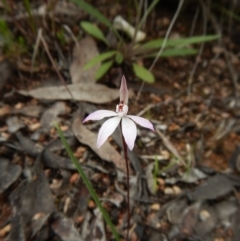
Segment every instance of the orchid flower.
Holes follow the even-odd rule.
[[[114,131],[121,122],[122,132],[125,141],[129,149],[132,150],[134,146],[134,144],[137,134],[137,130],[135,122],[143,127],[150,129],[154,132],[154,127],[150,121],[144,118],[137,116],[131,115],[127,115],[128,111],[128,91],[125,77],[123,76],[121,81],[120,94],[120,103],[116,107],[116,112],[107,110],[98,110],[88,115],[83,121],[84,123],[89,120],[100,120],[106,117],[113,117],[104,122],[104,123],[100,129],[97,140],[97,148],[103,145],[103,144]]]

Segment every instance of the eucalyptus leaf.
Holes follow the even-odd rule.
[[[98,80],[103,77],[112,66],[113,65],[113,61],[112,60],[107,62],[106,62],[101,65],[97,71],[95,75],[96,80]]]
[[[85,70],[90,68],[96,64],[100,62],[104,61],[110,58],[116,54],[118,52],[116,51],[108,51],[108,52],[101,54],[100,54],[89,61],[88,61],[84,67]]]
[[[153,83],[155,82],[155,78],[153,74],[145,68],[144,67],[137,64],[133,63],[133,70],[137,77],[138,77],[145,82],[149,83]]]
[[[103,33],[97,26],[89,22],[83,21],[81,22],[81,26],[84,30],[86,32],[95,38],[102,41],[107,45],[108,45],[108,42]]]

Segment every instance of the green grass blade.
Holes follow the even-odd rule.
[[[84,30],[86,32],[95,38],[102,41],[107,45],[108,45],[108,42],[103,33],[97,26],[89,22],[83,21],[81,22],[81,26]]]
[[[112,60],[107,62],[106,62],[101,65],[96,72],[95,76],[96,80],[98,80],[103,77],[112,66],[113,65],[113,61]]]
[[[110,228],[114,237],[117,241],[121,241],[120,240],[119,236],[108,214],[102,205],[94,189],[93,188],[91,183],[85,174],[80,164],[75,157],[68,144],[61,130],[57,124],[55,124],[55,126],[61,139],[62,143],[63,143],[70,158],[76,167],[82,179],[90,193],[96,204],[100,210],[106,222]]]
[[[104,15],[91,5],[85,1],[83,0],[71,0],[74,2],[78,5],[84,10],[88,13],[95,17],[96,19],[102,23],[110,28],[112,28],[112,24],[111,23]]]
[[[85,1],[83,0],[71,0],[78,5],[84,10],[88,13],[95,17],[98,21],[102,23],[111,29],[119,39],[120,40],[122,41],[122,39],[118,32],[116,30],[113,26],[113,24],[99,11],[91,5]]]
[[[169,49],[163,50],[163,51],[160,57],[172,57],[185,56],[194,55],[198,53],[198,50],[189,48],[172,48],[174,49]],[[154,53],[149,55],[144,56],[144,58],[155,57],[156,57],[158,53]]]
[[[84,68],[85,70],[90,68],[96,64],[100,62],[104,61],[114,56],[117,52],[118,51],[108,51],[108,52],[101,54],[100,54],[89,61],[85,64]]]
[[[169,164],[165,167],[159,170],[159,171],[158,175],[162,175],[163,173],[167,171],[171,168],[176,165],[178,165],[178,161],[174,159],[172,160],[171,160]]]
[[[145,68],[144,67],[137,64],[133,63],[133,70],[137,77],[138,77],[142,80],[147,83],[153,83],[155,82],[155,78],[153,74]]]
[[[153,49],[160,48],[162,45],[164,41],[164,39],[154,39],[156,40],[152,40],[142,45],[140,45],[138,49],[145,50],[149,49]],[[166,48],[167,44],[169,41],[167,41],[165,45]]]
[[[236,14],[232,11],[225,9],[227,8],[221,7],[221,5],[213,3],[213,7],[217,9],[223,13],[224,14],[228,16],[228,17],[232,17],[234,19],[238,21],[240,21],[240,16]]]
[[[154,0],[149,7],[140,21],[137,27],[138,30],[141,29],[142,26],[144,22],[145,22],[148,15],[152,10],[155,6],[160,0]]]
[[[217,39],[221,36],[218,35],[209,35],[205,36],[196,36],[188,38],[171,39],[166,42],[165,48],[167,47],[186,46],[186,45],[199,43],[216,40]],[[164,41],[164,39],[156,39],[146,43],[139,47],[139,49],[143,50],[152,49],[157,49],[161,47]]]
[[[29,22],[28,22],[29,24],[32,29],[33,33],[36,33],[36,30],[35,21],[33,17],[31,12],[31,8],[29,0],[23,0],[25,8],[29,16]]]

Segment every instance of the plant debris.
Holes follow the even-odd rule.
[[[121,130],[117,129],[100,149],[96,148],[97,132],[105,119],[83,125],[82,120],[90,113],[98,109],[112,110],[119,97],[119,85],[122,75],[126,76],[130,93],[129,113],[149,119],[154,125],[156,132],[150,132],[139,126],[134,151],[127,151],[130,170],[130,198],[131,218],[130,241],[201,241],[240,241],[240,169],[239,70],[240,66],[239,51],[239,3],[233,0],[216,3],[209,1],[185,1],[175,23],[171,22],[179,4],[184,2],[162,0],[151,10],[139,29],[137,24],[147,11],[144,0],[138,19],[136,6],[130,1],[128,5],[115,1],[87,1],[107,18],[100,19],[76,4],[77,0],[67,1],[63,0],[42,2],[36,1],[5,1],[0,6],[2,17],[0,24],[0,89],[1,93],[0,114],[0,241],[43,241],[47,240],[66,241],[84,240],[105,241],[115,240],[100,211],[90,194],[58,135],[54,123],[58,124],[75,156],[95,190],[122,240],[126,240],[127,228],[127,209],[126,168],[121,137]],[[151,68],[153,58],[143,59],[148,53],[145,48],[134,49],[131,41],[135,34],[143,34],[146,39],[139,43],[146,47],[152,40],[164,38],[169,30],[169,45],[180,39],[211,34],[220,36],[216,41],[188,44],[186,49],[198,50],[198,54],[190,57],[161,56]],[[116,16],[123,16],[131,26],[131,33],[119,29],[118,34],[125,42],[116,47],[117,40],[110,25]],[[101,65],[100,61],[89,69],[83,68],[89,61],[108,52],[114,53],[101,61],[112,66],[96,83],[96,73]],[[155,84],[142,83],[132,68],[133,61],[154,76]],[[84,20],[100,29],[106,42],[86,35],[80,25]],[[129,50],[140,51],[138,55]]]

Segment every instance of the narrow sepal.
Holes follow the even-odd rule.
[[[122,120],[122,132],[126,143],[129,149],[132,150],[134,147],[135,140],[137,135],[137,131],[136,124],[130,119],[126,117],[123,117]]]
[[[123,101],[126,106],[128,103],[128,90],[126,80],[124,74],[121,81],[120,94],[120,102],[121,102]]]
[[[104,123],[100,129],[99,132],[97,140],[97,148],[98,148],[103,145],[103,144],[114,131],[119,124],[120,120],[121,122],[121,117],[117,116],[112,118],[111,118],[104,122]]]

